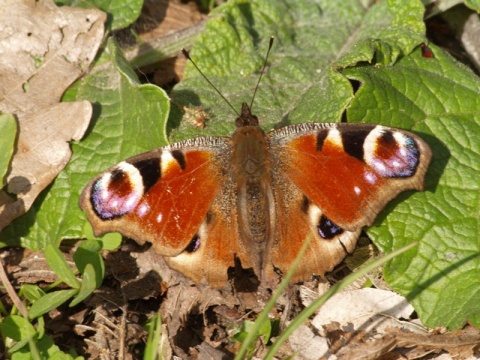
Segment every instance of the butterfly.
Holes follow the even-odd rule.
[[[310,237],[310,244],[292,279],[298,281],[329,271],[353,250],[363,227],[371,225],[377,215],[387,203],[401,192],[410,189],[422,190],[424,179],[431,157],[430,147],[417,135],[403,130],[370,124],[326,123],[307,123],[288,126],[265,133],[245,102],[236,121],[236,129],[231,137],[200,137],[171,144],[125,160],[95,177],[83,190],[80,203],[97,235],[109,232],[118,232],[141,243],[151,242],[155,251],[164,256],[168,265],[196,282],[205,281],[213,287],[223,287],[228,279],[227,271],[238,261],[244,269],[252,268],[261,281],[269,281],[279,273],[287,272],[306,239]]]

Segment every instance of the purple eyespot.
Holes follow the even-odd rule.
[[[418,166],[420,159],[420,153],[417,144],[414,139],[406,134],[399,132],[386,130],[378,125],[370,134],[372,137],[371,141],[365,142],[366,146],[365,151],[365,161],[379,174],[384,177],[391,178],[397,178],[410,177],[414,175]]]
[[[331,239],[342,233],[343,233],[344,230],[329,219],[326,216],[322,215],[319,222],[317,227],[319,235],[324,239]]]
[[[92,186],[90,199],[93,209],[100,218],[104,220],[111,220],[122,216],[134,210],[143,196],[143,187],[142,178],[138,170],[132,165],[122,161],[113,171],[103,174]]]
[[[186,252],[191,253],[195,252],[200,246],[201,242],[200,238],[198,234],[194,235],[191,241],[187,247],[185,249]]]

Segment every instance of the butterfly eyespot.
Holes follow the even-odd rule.
[[[319,235],[324,239],[331,239],[343,233],[344,230],[329,219],[326,216],[322,215],[319,222],[317,227]]]
[[[113,170],[101,176],[98,180],[93,183],[91,191],[90,200],[93,209],[99,218],[103,220],[111,220],[122,216],[134,210],[141,199],[143,195],[143,189],[142,178],[138,170],[133,165],[123,162]]]
[[[391,178],[404,178],[414,176],[418,166],[420,157],[420,152],[415,139],[403,133],[386,130],[378,125],[370,134],[370,141],[366,142],[365,153],[365,161],[379,174],[384,177]]]
[[[188,246],[186,247],[184,251],[188,253],[192,253],[196,251],[200,246],[201,242],[200,237],[198,234],[195,234],[192,239]]]

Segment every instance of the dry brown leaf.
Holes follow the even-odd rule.
[[[196,3],[192,2],[184,3],[175,1],[163,0],[147,0],[144,4],[144,8],[140,17],[137,21],[135,26],[137,31],[141,33],[143,39],[147,40],[152,39],[176,30],[188,27],[202,20],[205,16],[200,12]]]
[[[179,47],[173,46],[178,40],[196,37],[204,27],[207,16],[201,13],[195,1],[189,1],[185,3],[173,0],[145,0],[141,14],[132,26],[115,33],[117,38],[127,60],[143,68],[142,71],[146,73],[153,73],[154,83],[158,85],[166,85],[172,82],[177,82],[182,79],[186,61],[185,57],[178,57]],[[152,49],[162,49],[158,54],[152,54]],[[189,47],[192,42],[188,41],[181,46]],[[133,33],[137,34],[141,40],[135,37]],[[157,64],[161,61],[161,67]]]
[[[0,112],[15,114],[19,126],[19,135],[10,171],[7,175],[7,189],[0,193],[0,230],[28,210],[39,193],[50,183],[69,161],[71,152],[68,141],[81,139],[88,126],[93,111],[90,102],[60,103],[61,96],[70,85],[87,71],[97,52],[103,38],[106,15],[99,10],[64,7],[58,7],[50,0],[29,1],[4,0],[0,14],[2,29],[0,33],[0,55],[2,59],[0,66]]]
[[[373,329],[378,332],[382,332],[385,327],[390,326],[405,327],[409,323],[399,323],[396,319],[402,318],[407,320],[413,312],[413,307],[409,304],[405,298],[393,292],[379,289],[366,288],[351,291],[347,291],[339,293],[334,296],[322,307],[312,323],[319,331],[322,331],[322,326],[330,323],[333,321],[338,321],[343,329],[348,331],[357,330],[364,330],[369,331]]]

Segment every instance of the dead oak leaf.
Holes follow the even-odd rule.
[[[18,122],[19,132],[14,156],[7,177],[7,185],[0,193],[0,230],[28,210],[39,193],[50,183],[69,161],[71,152],[68,141],[81,139],[88,126],[92,113],[92,105],[88,102],[60,103],[62,95],[69,86],[86,72],[94,58],[103,38],[106,15],[99,10],[64,7],[58,7],[50,0],[29,1],[4,0],[0,14],[0,21],[2,28],[0,35],[0,84],[0,112],[14,114]]]

